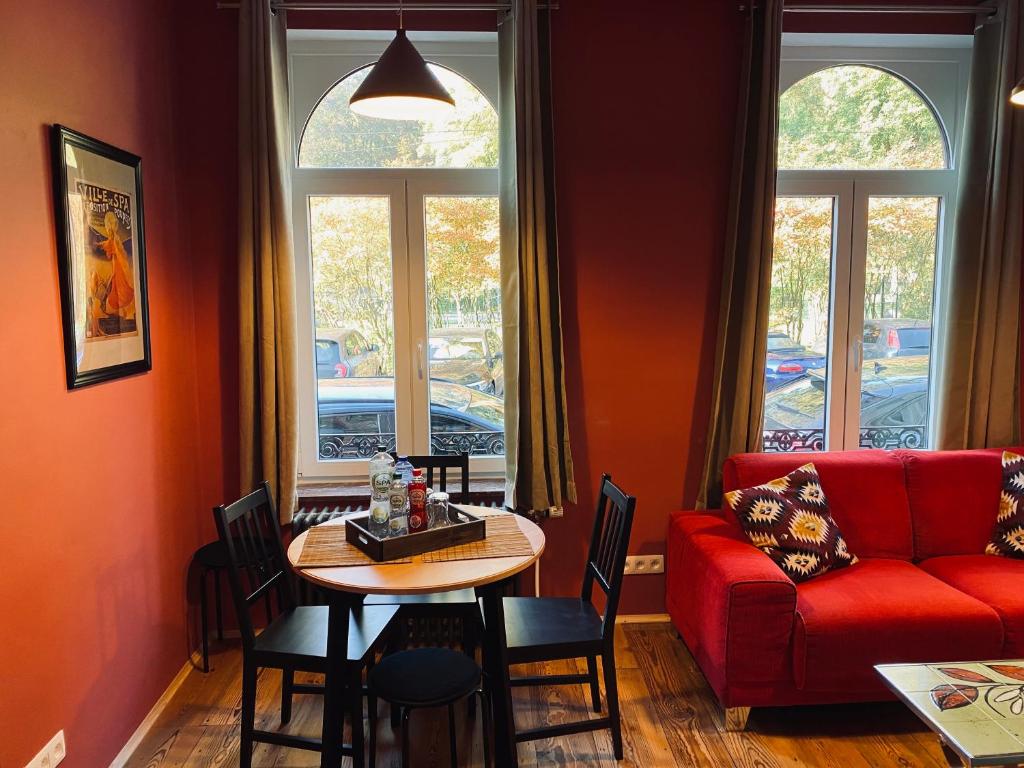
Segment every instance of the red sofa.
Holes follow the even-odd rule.
[[[964,451],[858,451],[809,454],[739,454],[728,459],[723,469],[725,491],[753,486],[785,475],[808,460],[816,465],[832,514],[859,563],[796,585],[765,555],[749,543],[731,512],[675,512],[671,516],[667,547],[667,610],[724,709],[736,709],[740,725],[749,707],[864,701],[892,698],[872,668],[876,663],[1024,657],[1024,561],[983,555],[997,513],[1001,484],[1001,449]]]

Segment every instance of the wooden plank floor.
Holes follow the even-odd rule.
[[[699,766],[733,766],[737,768],[775,768],[781,766],[821,766],[825,768],[879,768],[886,766],[937,768],[947,766],[935,737],[899,703],[754,710],[746,733],[725,733],[722,728],[717,703],[688,652],[670,625],[622,625],[617,632],[617,659],[626,759],[619,765],[640,768]],[[210,674],[193,671],[128,763],[131,768],[238,766],[240,694],[240,650],[233,644],[212,656]],[[616,766],[609,736],[603,732],[521,744],[519,753],[521,766]],[[520,728],[563,722],[589,716],[588,693],[579,685],[514,690],[516,718]],[[412,714],[413,768],[449,766],[446,723],[442,713],[423,711]],[[259,673],[256,727],[279,729],[280,673],[268,669]],[[261,768],[312,768],[318,765],[318,754],[261,745],[254,751],[253,766]],[[469,719],[464,706],[456,711],[460,721],[458,750],[461,766],[483,766],[481,718]],[[318,737],[322,703],[319,696],[296,696],[292,722],[283,731]],[[397,768],[401,762],[384,704],[380,706],[378,766]],[[560,673],[585,670],[585,663],[567,662],[528,666],[516,673]]]

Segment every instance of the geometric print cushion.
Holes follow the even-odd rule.
[[[742,528],[752,543],[764,552],[795,582],[801,582],[831,570],[856,563],[858,559],[848,552],[846,543],[832,517],[814,465],[808,462],[786,476],[755,487],[728,492],[723,498],[736,515]]]
[[[984,551],[988,554],[1024,559],[1024,457],[1005,450],[1002,455],[1002,488],[997,519],[990,542]]]

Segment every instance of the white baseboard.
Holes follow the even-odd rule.
[[[172,698],[184,682],[190,672],[196,669],[193,658],[190,658],[179,671],[124,746],[110,764],[110,768],[122,768],[133,754],[155,723],[162,712],[170,702]]]
[[[669,623],[671,620],[669,614],[625,614],[616,617],[616,624]]]

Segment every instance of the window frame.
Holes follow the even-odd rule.
[[[860,65],[878,68],[900,78],[928,104],[935,116],[946,145],[946,169],[850,170],[778,169],[775,189],[778,197],[832,197],[834,201],[827,377],[824,435],[826,450],[852,450],[860,448],[860,396],[863,361],[863,320],[855,323],[854,318],[863,318],[867,252],[868,206],[872,197],[939,197],[932,310],[932,344],[929,363],[928,424],[929,446],[936,433],[935,393],[942,352],[935,342],[945,306],[947,258],[952,239],[951,213],[956,207],[959,147],[964,117],[971,50],[968,36],[942,35],[836,35],[788,33],[784,36],[779,90],[780,96],[795,83],[821,70],[842,65]]]
[[[427,454],[431,453],[426,264],[426,198],[438,196],[497,197],[499,190],[498,168],[306,168],[298,166],[298,154],[305,123],[325,93],[346,76],[376,60],[395,34],[391,32],[289,30],[289,76],[292,95],[292,195],[296,268],[297,330],[298,340],[299,476],[302,483],[367,476],[368,460],[319,460],[317,388],[308,198],[318,196],[388,197],[390,211],[395,370],[395,434],[402,454]],[[470,81],[498,109],[497,35],[493,33],[444,33],[408,33],[427,61],[444,66]],[[470,457],[471,474],[475,477],[504,477],[505,456]]]

